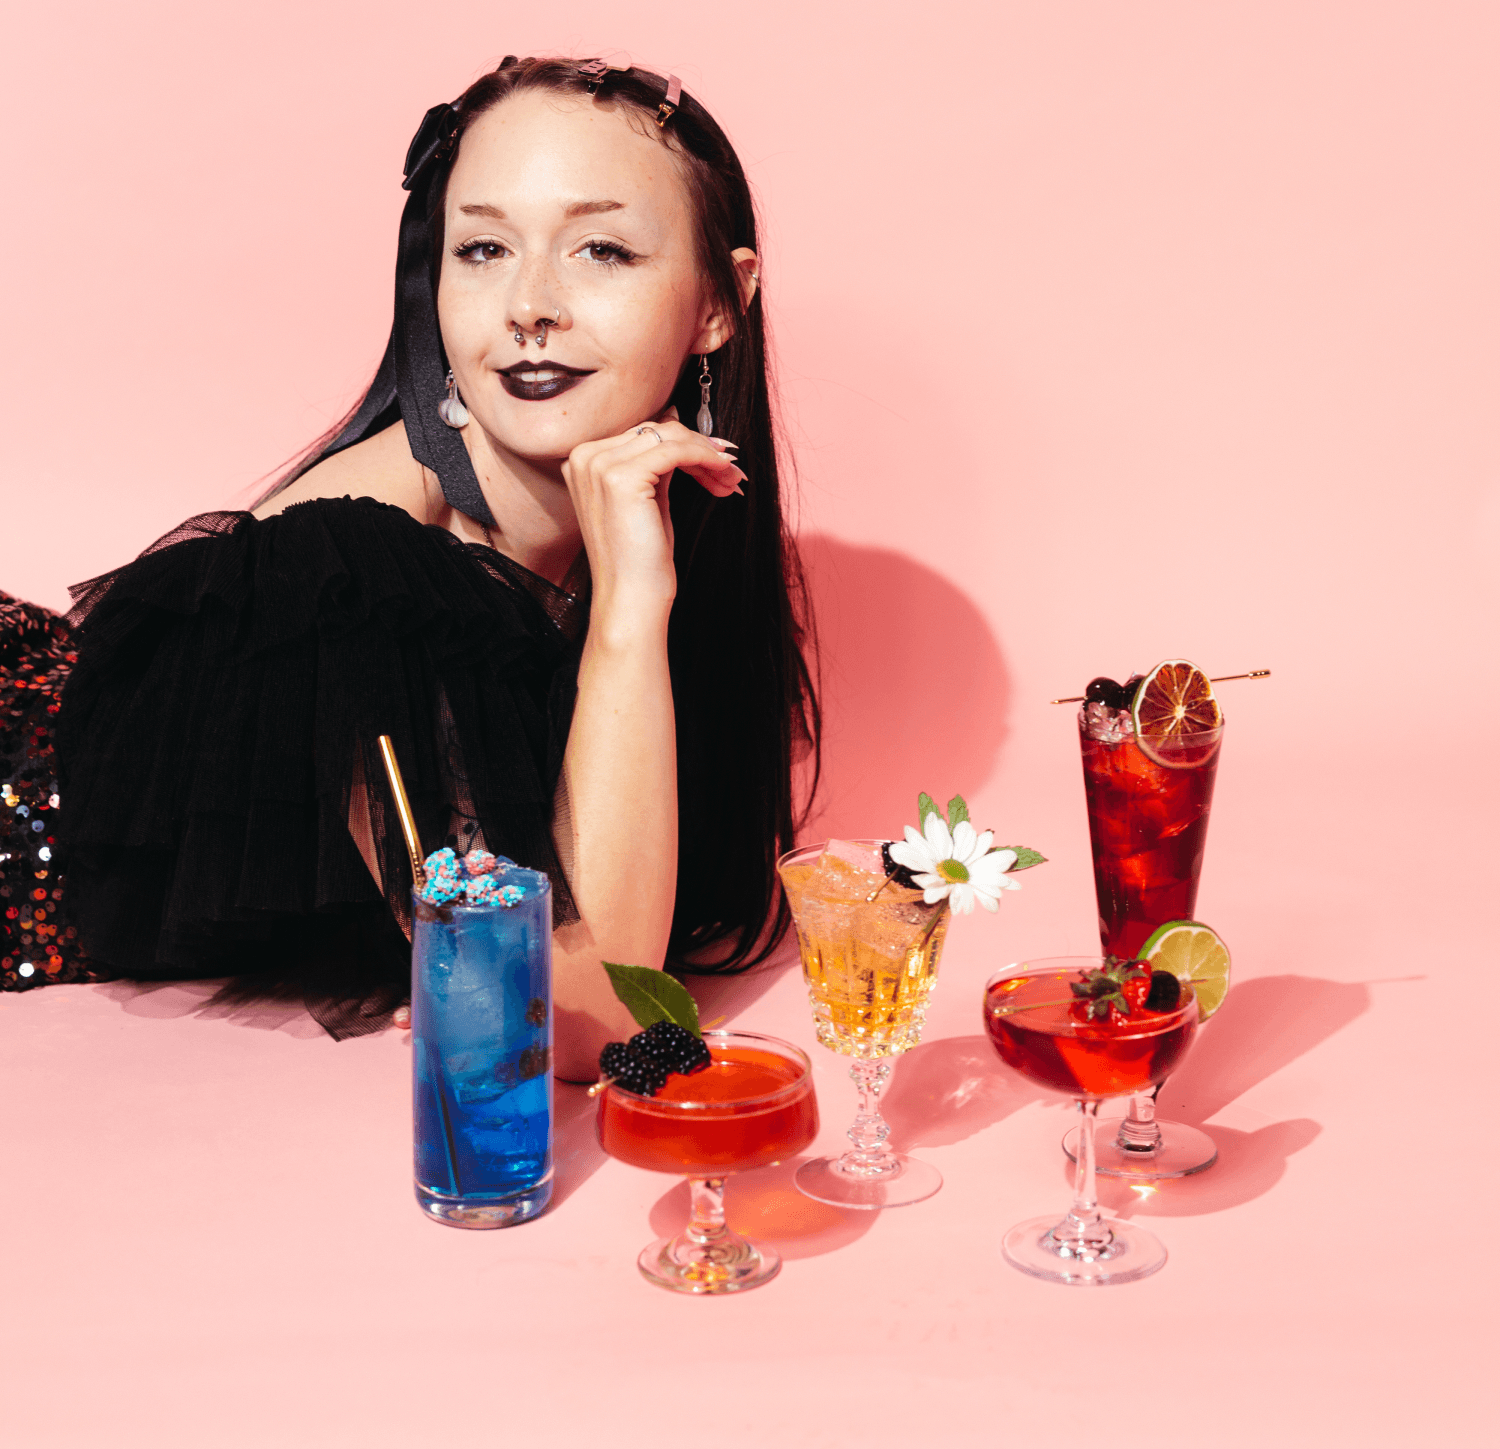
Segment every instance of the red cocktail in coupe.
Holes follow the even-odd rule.
[[[723,1185],[727,1175],[771,1165],[797,1155],[815,1139],[820,1125],[808,1058],[796,1047],[772,1037],[741,1031],[707,1031],[702,1034],[711,1065],[686,1075],[671,1074],[656,1095],[644,1096],[612,1083],[600,1095],[596,1122],[599,1143],[612,1156],[637,1167],[689,1177],[692,1190],[692,1220],[683,1234],[648,1245],[637,1262],[643,1275],[662,1286],[695,1294],[736,1292],[766,1282],[779,1271],[780,1259],[773,1249],[756,1246],[724,1226]]]
[[[1116,1017],[1102,1023],[1083,1015],[1080,1001],[1070,990],[1081,979],[1076,968],[1009,976],[992,983],[985,993],[985,1021],[991,1040],[1003,1061],[1036,1083],[1069,1096],[1101,1100],[1146,1090],[1168,1077],[1186,1053],[1198,1024],[1196,1000],[1188,989],[1169,1012],[1153,1012],[1140,1007],[1132,1018]]]
[[[997,975],[986,986],[983,1007],[985,1028],[1002,1061],[1039,1086],[1077,1098],[1081,1120],[1073,1207],[1062,1221],[1037,1217],[1006,1232],[1002,1252],[1011,1265],[1033,1276],[1067,1284],[1098,1285],[1131,1281],[1154,1272],[1165,1262],[1166,1251],[1154,1236],[1133,1224],[1104,1218],[1097,1205],[1094,1144],[1099,1101],[1148,1090],[1163,1080],[1181,1063],[1198,1025],[1198,1006],[1194,991],[1168,972],[1150,972],[1135,964],[1097,958],[1045,958],[1020,964]]]

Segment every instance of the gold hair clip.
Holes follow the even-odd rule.
[[[665,96],[659,106],[656,121],[659,128],[663,127],[679,107],[681,95],[681,82],[677,76],[669,74]]]

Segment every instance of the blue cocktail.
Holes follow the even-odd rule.
[[[551,890],[547,876],[517,866],[501,857],[494,876],[509,899],[484,904],[432,903],[414,892],[412,1015],[415,1192],[422,1209],[444,1223],[469,1228],[503,1227],[540,1214],[551,1196],[552,1154]]]

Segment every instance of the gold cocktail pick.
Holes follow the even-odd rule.
[[[1215,677],[1209,679],[1211,683],[1227,682],[1235,680],[1263,678],[1271,675],[1272,671],[1268,669],[1260,669],[1241,674]],[[1086,696],[1078,696],[1050,700],[1052,704],[1083,702]]]
[[[414,887],[419,891],[426,885],[426,874],[420,845],[409,801],[390,737],[382,734],[378,741],[409,855]]]

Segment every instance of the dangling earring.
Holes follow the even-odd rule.
[[[469,420],[469,413],[458,393],[453,371],[449,369],[446,380],[447,394],[438,404],[438,413],[442,422],[450,428],[459,429],[463,428]]]
[[[713,436],[714,420],[710,405],[712,380],[707,360],[707,354],[703,353],[701,359],[701,369],[699,379],[701,398],[701,404],[697,416],[697,431],[706,436]]]

